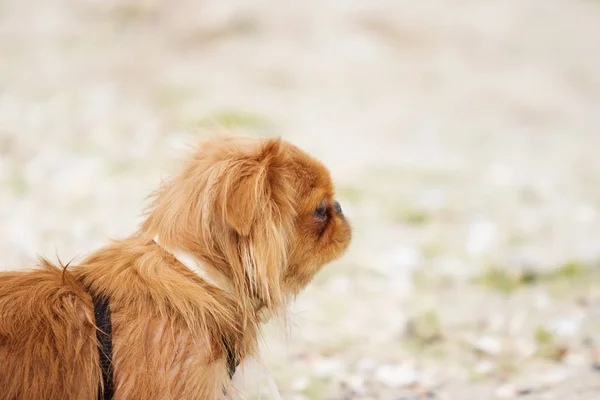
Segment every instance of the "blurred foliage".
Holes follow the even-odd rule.
[[[203,126],[219,126],[227,128],[236,128],[261,129],[267,125],[267,120],[260,115],[245,111],[232,109],[225,109],[216,112],[200,120],[199,124]]]
[[[426,346],[442,340],[443,338],[443,330],[440,318],[437,312],[433,310],[428,310],[409,319],[406,324],[405,332],[407,339],[420,346]]]
[[[496,266],[491,266],[487,268],[478,276],[473,279],[475,283],[509,294],[525,286],[541,283],[547,283],[577,280],[593,272],[583,264],[576,261],[571,261],[554,270],[546,271],[529,269],[523,270],[518,270]]]
[[[562,361],[568,352],[568,346],[560,340],[547,329],[541,326],[538,326],[535,331],[535,339],[538,346],[537,356],[558,362]]]

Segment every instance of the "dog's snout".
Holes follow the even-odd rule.
[[[342,208],[339,202],[337,201],[335,201],[334,204],[334,209],[337,214],[341,216],[343,213]]]

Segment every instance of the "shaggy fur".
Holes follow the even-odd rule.
[[[79,266],[56,267],[43,259],[34,271],[0,273],[0,399],[96,399],[101,377],[91,292],[110,298],[113,329],[113,356],[116,399],[220,399],[225,391],[232,393],[226,362],[227,348],[232,349],[238,361],[256,354],[258,333],[262,313],[279,313],[324,264],[341,255],[349,244],[351,233],[349,225],[334,201],[333,188],[328,171],[323,165],[290,143],[277,139],[219,138],[207,142],[194,153],[182,171],[155,193],[146,219],[138,231],[126,239],[114,242],[90,255]],[[218,288],[185,266],[166,249],[179,249],[192,255],[211,271],[227,278],[232,288],[230,292]]]

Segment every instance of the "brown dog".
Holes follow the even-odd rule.
[[[221,138],[206,143],[194,154],[183,171],[157,191],[145,222],[134,235],[98,250],[77,266],[59,268],[44,260],[34,271],[0,273],[0,399],[95,399],[102,395],[103,377],[96,320],[94,299],[101,298],[108,301],[112,326],[112,373],[115,399],[220,399],[225,391],[231,392],[228,360],[237,362],[256,354],[258,329],[263,315],[284,310],[287,302],[303,288],[323,265],[341,255],[350,243],[351,230],[334,195],[329,173],[323,165],[293,145],[279,139]]]

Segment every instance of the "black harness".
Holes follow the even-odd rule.
[[[114,396],[113,365],[112,360],[112,332],[111,313],[108,298],[92,295],[94,306],[95,322],[98,329],[96,333],[98,342],[99,358],[102,375],[102,382],[98,389],[98,400],[112,400]]]
[[[95,322],[98,329],[96,333],[97,335],[99,356],[102,375],[102,381],[98,388],[98,400],[112,400],[114,397],[114,385],[112,355],[113,357],[111,312],[108,297],[94,295],[91,290],[94,307]],[[227,341],[223,340],[224,346],[227,352],[227,367],[230,379],[232,378],[239,363],[232,347],[228,345]]]

